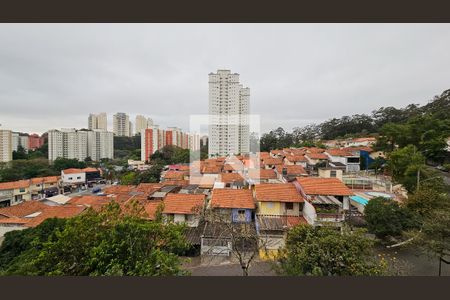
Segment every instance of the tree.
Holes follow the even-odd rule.
[[[417,219],[413,213],[406,208],[401,206],[396,202],[394,200],[381,197],[377,197],[370,200],[366,206],[364,211],[365,215],[365,219],[367,223],[368,231],[380,238],[385,238],[389,236],[394,237],[400,236],[405,230],[409,230],[418,226]]]
[[[61,174],[55,170],[49,165],[49,160],[42,158],[37,159],[27,160],[14,160],[7,164],[3,165],[0,169],[0,182],[6,182],[19,180],[24,179],[29,179],[34,177],[49,176]]]
[[[9,268],[6,274],[11,275],[26,275],[99,276],[109,275],[142,276],[183,275],[180,258],[175,254],[187,247],[183,235],[184,227],[180,225],[148,221],[142,218],[141,212],[134,210],[124,211],[119,204],[113,202],[98,212],[91,209],[76,217],[68,219],[63,228],[56,229],[51,238],[43,242],[36,241],[35,245],[39,250],[31,250],[22,252],[20,260],[26,267]]]
[[[443,258],[450,256],[450,210],[449,206],[444,207],[446,208],[434,210],[424,219],[422,227],[418,230],[413,231],[407,234],[413,238],[413,243],[422,249],[426,253],[431,256],[439,258],[439,276],[441,273],[441,264]]]
[[[5,234],[5,238],[0,248],[0,274],[3,272],[9,273],[8,272],[19,268],[23,268],[26,262],[23,261],[26,255],[21,255],[24,253],[31,253],[35,254],[35,251],[39,251],[47,240],[54,238],[56,231],[64,227],[66,219],[49,218],[40,224],[40,225],[34,228],[30,228],[8,232]]]
[[[282,251],[279,259],[280,265],[280,273],[291,276],[307,275],[326,276],[373,275],[382,275],[386,273],[387,267],[386,261],[377,259],[374,254],[373,249],[373,241],[364,236],[364,231],[360,230],[350,232],[345,229],[342,233],[333,228],[327,227],[314,227],[307,225],[300,225],[291,229],[288,233],[285,247]]]
[[[78,159],[70,159],[59,157],[53,161],[53,169],[59,172],[62,170],[68,169],[71,168],[86,168],[87,166],[86,162],[77,160]]]
[[[434,211],[446,209],[450,205],[450,201],[447,195],[441,191],[425,185],[420,188],[410,195],[408,197],[405,201],[406,208],[418,215],[422,219],[430,216]]]
[[[120,177],[120,184],[123,185],[136,185],[137,183],[137,173],[135,172],[129,172],[127,173],[126,173]]]
[[[163,165],[156,164],[149,167],[151,168],[147,170],[137,174],[135,180],[137,184],[142,183],[155,183],[160,182],[161,173],[163,169]]]
[[[23,159],[27,159],[28,157],[26,150],[20,145],[17,147],[17,151],[13,151],[12,156],[13,156],[13,160]]]
[[[412,145],[408,145],[407,147],[401,148],[394,151],[389,155],[387,165],[388,170],[390,171],[394,180],[395,181],[404,185],[407,190],[411,192],[416,189],[417,183],[417,176],[421,170],[425,169],[425,157]]]

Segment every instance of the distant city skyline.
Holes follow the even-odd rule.
[[[108,116],[108,130],[112,129],[112,116],[118,112],[125,112],[133,123],[137,115],[147,116],[162,127],[176,126],[188,132],[190,115],[208,114],[208,75],[211,70],[230,69],[245,75],[245,83],[252,88],[252,102],[251,113],[261,116],[261,131],[266,132],[281,126],[287,130],[314,122],[319,122],[335,117],[370,112],[382,106],[403,107],[411,103],[423,104],[450,87],[448,83],[450,37],[450,24],[1,24],[0,73],[0,128],[20,132],[41,134],[51,129],[64,128],[87,128],[87,118],[90,113],[106,112]]]

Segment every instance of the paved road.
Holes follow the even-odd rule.
[[[111,186],[109,185],[103,184],[97,184],[99,185],[94,185],[94,187],[90,188],[85,189],[87,190],[81,190],[78,192],[71,193],[66,195],[66,196],[71,197],[87,195],[95,195],[92,192],[93,188],[99,187],[103,190],[105,188]]]

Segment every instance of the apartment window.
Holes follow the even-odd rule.
[[[286,210],[293,210],[294,209],[293,204],[292,202],[286,202],[285,204]]]

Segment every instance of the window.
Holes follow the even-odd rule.
[[[22,193],[26,191],[25,190],[24,188],[20,188],[19,191],[20,192]]]
[[[81,179],[81,176],[78,176],[77,179]]]
[[[337,174],[336,170],[331,170],[330,173],[330,177],[336,177],[336,172]]]
[[[293,204],[292,202],[286,202],[285,204],[286,210],[293,210],[294,209]]]

